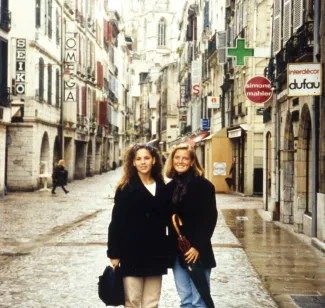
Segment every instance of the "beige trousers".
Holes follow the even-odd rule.
[[[125,308],[157,308],[160,299],[162,280],[162,276],[156,276],[152,277],[127,277],[123,278],[124,287],[125,293]]]

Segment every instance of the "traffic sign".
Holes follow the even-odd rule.
[[[257,76],[252,78],[246,83],[245,88],[245,94],[248,100],[249,100],[254,103],[260,103],[262,104],[268,101],[271,97],[273,92],[272,93],[271,82],[266,78],[261,76]]]

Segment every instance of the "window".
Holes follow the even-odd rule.
[[[44,62],[43,58],[39,58],[39,100],[41,103],[44,99]]]
[[[47,15],[48,19],[48,37],[51,38],[52,38],[52,0],[48,0],[48,17]]]
[[[50,63],[48,66],[48,104],[51,105],[52,103],[52,66]]]
[[[35,5],[36,13],[36,28],[40,28],[41,24],[41,0],[36,0],[36,7]]]
[[[55,96],[56,102],[56,107],[59,108],[60,104],[60,73],[59,69],[56,69],[56,98]]]
[[[158,46],[166,46],[166,22],[164,18],[161,18],[158,25]]]
[[[60,31],[59,27],[60,23],[60,18],[58,9],[56,9],[56,44],[59,45],[60,43]]]

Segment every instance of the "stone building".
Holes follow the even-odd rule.
[[[307,92],[308,88],[299,87],[300,91],[294,91],[294,86],[291,85],[291,71],[297,79],[311,77],[306,75],[300,76],[300,72],[309,70],[312,63],[320,60],[314,47],[318,45],[318,38],[314,38],[314,29],[319,23],[314,12],[320,11],[320,7],[316,7],[317,2],[300,1],[275,1],[273,9],[273,36],[272,45],[273,55],[267,69],[269,79],[273,81],[274,91],[273,100],[265,104],[264,119],[265,124],[264,141],[265,170],[264,184],[266,188],[265,201],[265,209],[273,214],[274,218],[288,224],[293,224],[295,231],[324,240],[324,167],[323,158],[324,148],[322,139],[324,132],[322,121],[324,117],[322,103],[324,98]],[[322,36],[321,45],[324,39],[323,28],[319,27]],[[322,3],[322,19],[324,16],[324,3]],[[320,136],[317,135],[320,128]]]
[[[69,172],[69,181],[80,179],[109,170],[117,166],[124,144],[124,127],[125,81],[121,82],[124,90],[119,89],[119,58],[122,58],[121,72],[126,71],[123,51],[118,50],[119,22],[119,15],[110,9],[108,1],[92,0],[73,1],[69,0],[27,0],[22,3],[11,1],[9,7],[15,19],[8,38],[8,51],[12,56],[8,61],[8,80],[12,89],[11,96],[12,113],[11,122],[7,128],[7,135],[10,142],[7,153],[6,179],[9,190],[35,190],[51,184],[51,175],[53,168],[59,159],[64,158]],[[35,7],[34,10],[23,10],[22,6],[28,8]]]
[[[10,84],[8,84],[8,62],[10,61],[10,57],[8,53],[8,45],[10,41],[9,37],[9,33],[11,28],[11,12],[9,9],[8,2],[4,2],[0,7],[0,195],[2,195],[4,190],[4,186],[6,183],[6,176],[7,164],[6,159],[7,155],[6,154],[8,146],[12,140],[7,136],[7,127],[11,120],[10,95]]]

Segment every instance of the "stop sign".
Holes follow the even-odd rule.
[[[246,84],[245,87],[245,94],[248,100],[249,100],[254,103],[264,103],[268,101],[271,98],[272,94],[271,82],[266,78],[261,76],[251,78]]]

